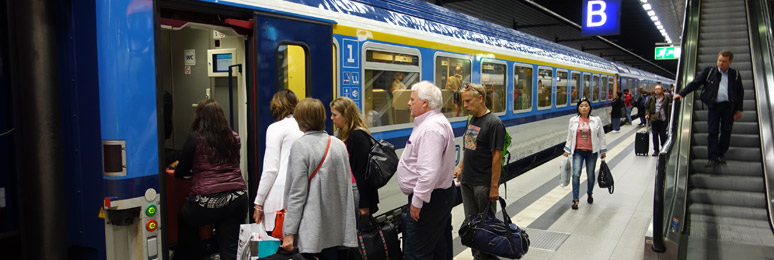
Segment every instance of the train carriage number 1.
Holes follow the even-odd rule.
[[[347,48],[349,51],[349,56],[347,60],[347,62],[352,63],[356,62],[355,61],[353,57],[353,46],[351,44],[347,44]]]

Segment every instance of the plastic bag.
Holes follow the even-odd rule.
[[[569,156],[565,156],[562,160],[559,167],[560,185],[561,187],[565,187],[569,185],[571,178],[571,174],[572,168],[570,160],[569,161]]]
[[[253,224],[241,224],[240,229],[237,252],[237,260],[249,260],[272,255],[277,252],[280,244],[279,239],[271,236],[266,232],[263,224],[251,223]]]

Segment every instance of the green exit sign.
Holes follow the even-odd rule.
[[[674,46],[672,47],[656,47],[655,50],[655,60],[664,60],[675,59],[679,59],[680,55],[681,49],[682,48]]]

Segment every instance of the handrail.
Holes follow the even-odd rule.
[[[666,252],[665,237],[666,228],[664,224],[665,216],[665,185],[667,165],[672,154],[674,144],[678,142],[678,138],[683,132],[678,131],[679,123],[677,123],[681,113],[686,109],[679,100],[672,100],[672,108],[671,115],[668,126],[667,140],[659,154],[657,165],[657,170],[655,179],[653,213],[653,244],[651,249],[656,252]],[[681,55],[678,63],[675,91],[679,91],[692,75],[695,70],[697,47],[699,21],[699,0],[688,0],[686,2],[683,25],[683,32],[681,46]],[[693,27],[693,31],[688,29]]]
[[[774,230],[774,214],[771,213],[774,208],[774,202],[771,197],[774,196],[774,177],[769,175],[774,174],[774,138],[774,125],[772,121],[774,93],[771,92],[770,88],[774,87],[774,54],[772,50],[774,43],[772,43],[771,18],[766,0],[753,1],[748,2],[748,30],[751,39],[750,43],[751,57],[754,78],[753,79],[755,86],[757,110],[759,118],[759,128],[761,145],[764,183],[767,201],[767,206],[769,214],[769,224]]]

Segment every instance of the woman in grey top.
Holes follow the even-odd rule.
[[[290,252],[297,248],[306,258],[331,259],[338,259],[338,246],[357,247],[357,239],[354,208],[354,203],[347,150],[344,144],[336,138],[332,138],[324,131],[326,116],[324,105],[318,99],[308,98],[301,101],[295,108],[294,115],[301,131],[305,133],[293,145],[291,149],[285,191],[285,203],[287,210],[283,227],[284,236],[282,248]]]

